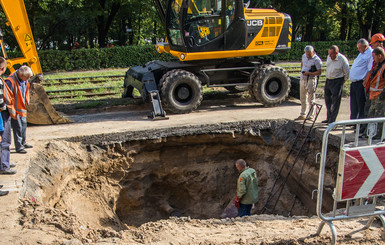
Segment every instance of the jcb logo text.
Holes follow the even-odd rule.
[[[263,26],[263,20],[248,20],[247,22],[247,26]]]

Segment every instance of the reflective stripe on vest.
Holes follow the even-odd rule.
[[[383,64],[378,74],[377,80],[376,82],[376,86],[374,88],[370,87],[370,91],[383,91],[384,88],[380,89],[379,88],[380,79],[383,71],[385,67],[385,63],[384,66]]]
[[[25,98],[21,93],[21,92],[17,77],[16,78],[16,73],[12,73],[6,80],[10,81],[12,83],[13,91],[11,91],[13,94],[14,101],[13,105],[8,105],[8,110],[12,118],[17,119],[17,114],[23,117],[27,117],[27,111],[26,106],[29,102],[29,84],[30,83],[26,82],[26,87]]]
[[[9,97],[9,93],[8,91],[9,89],[5,82],[2,78],[0,78],[3,83],[3,91],[4,103],[7,105],[11,104],[11,101]]]

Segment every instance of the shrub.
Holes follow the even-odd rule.
[[[299,61],[304,53],[304,49],[306,45],[312,45],[314,48],[318,56],[324,61],[326,61],[328,54],[328,50],[330,46],[335,45],[339,47],[341,53],[345,55],[349,59],[354,59],[358,55],[358,51],[356,45],[357,41],[324,41],[320,42],[293,42],[290,51],[284,54],[278,55],[270,55],[269,58],[275,61]]]
[[[56,50],[42,50],[38,52],[43,71],[45,72],[56,71],[89,70],[107,68],[111,68],[128,67],[138,65],[142,65],[152,60],[163,60],[167,61],[174,58],[168,54],[161,54],[157,53],[153,45],[144,45],[142,46],[130,46],[106,48],[80,49],[68,51]],[[304,47],[309,44],[313,46],[321,59],[325,61],[327,57],[327,51],[330,46],[334,44],[340,47],[340,52],[352,60],[358,53],[356,46],[356,41],[339,41],[329,42],[313,42],[309,43],[305,42],[293,42],[290,51],[284,54],[278,55],[272,55],[265,57],[276,61],[299,61],[304,53]],[[16,58],[18,54],[12,54]]]

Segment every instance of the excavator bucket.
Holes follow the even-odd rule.
[[[28,123],[39,125],[61,124],[72,123],[72,120],[61,115],[54,109],[44,88],[41,84],[36,82],[32,82],[30,88],[30,102],[27,108],[28,113],[27,119]]]

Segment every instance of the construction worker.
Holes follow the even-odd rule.
[[[246,215],[251,215],[251,211],[252,205],[258,201],[258,182],[257,175],[255,170],[251,168],[246,166],[246,162],[242,159],[238,159],[235,164],[235,166],[240,173],[237,184],[237,193],[234,205],[238,208],[238,217],[242,217]]]
[[[379,47],[380,47],[384,48],[383,43],[384,40],[385,42],[385,36],[383,34],[379,33],[375,34],[371,37],[371,39],[370,44],[373,49]]]
[[[374,34],[371,39],[370,46],[374,49],[379,47],[385,50],[384,46],[383,45],[383,41],[385,41],[385,36],[382,34],[380,33],[376,33],[378,34]],[[365,87],[366,100],[364,112],[366,118],[368,116],[370,105],[371,107],[371,100],[369,99],[370,89],[370,84],[368,81],[368,79],[365,79],[363,83],[364,89]],[[371,69],[369,73],[373,73],[377,66],[377,62],[373,59],[373,61]],[[361,133],[362,133],[366,130],[366,126],[364,125],[361,129]]]
[[[28,81],[33,74],[31,69],[27,66],[23,65],[17,70],[8,77],[5,82],[5,87],[7,91],[5,94],[6,101],[10,101],[11,103],[7,105],[7,110],[2,114],[4,122],[4,135],[2,143],[2,161],[9,165],[10,156],[11,134],[11,119],[16,120],[12,123],[15,139],[16,152],[21,153],[26,153],[25,149],[25,138],[27,123],[26,119],[27,113],[26,107],[29,102],[29,85]]]
[[[4,102],[3,95],[3,89],[4,83],[1,77],[0,78],[0,111],[6,110],[6,106]],[[1,155],[0,157],[0,174],[9,174],[16,173],[15,171],[10,169],[10,166],[3,165],[1,161]],[[2,57],[0,57],[0,75],[4,73],[7,68],[7,64],[6,60]],[[2,117],[0,115],[0,142],[1,142],[4,129]],[[0,190],[0,197],[6,195],[10,192]],[[2,185],[0,185],[0,189],[4,186]]]
[[[0,139],[2,147],[2,152],[7,151],[7,149],[9,153],[9,146],[8,146],[6,150],[2,140],[4,132],[5,134],[9,133],[10,135],[10,131],[11,129],[9,125],[8,129],[3,122],[4,119],[8,113],[8,112],[6,108],[6,104],[12,103],[8,100],[6,98],[4,102],[4,96],[7,92],[3,81],[1,77],[0,78],[0,109],[1,113],[0,122]],[[10,163],[8,154],[8,158],[4,158],[2,154],[1,153],[0,164],[0,174],[15,174],[16,172],[17,171],[10,169],[16,166],[14,165],[16,164]],[[7,67],[7,61],[2,57],[0,57],[0,75],[1,75],[6,71]],[[5,195],[9,193],[2,190],[1,194]],[[5,130],[9,130],[9,132],[7,131]]]
[[[372,55],[374,60],[376,61],[377,65],[372,71],[372,72],[367,75],[366,81],[370,86],[370,91],[369,98],[372,102],[370,107],[368,116],[372,118],[375,117],[384,117],[385,108],[383,104],[384,104],[385,97],[383,91],[385,84],[385,51],[382,47],[378,47],[373,50]]]
[[[380,48],[385,49],[383,45],[383,41],[385,41],[385,36],[383,34],[379,33],[378,33],[374,35],[373,35],[371,39],[370,46],[374,49],[378,47],[382,47]],[[372,69],[371,72],[377,65],[376,63],[373,59]]]

